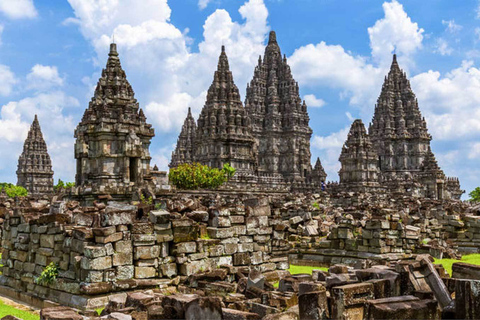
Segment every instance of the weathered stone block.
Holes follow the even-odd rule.
[[[87,270],[102,270],[107,269],[112,267],[112,258],[109,256],[104,256],[106,257],[102,257],[91,259],[84,257],[81,258],[81,268]]]
[[[152,278],[156,276],[156,269],[153,267],[135,267],[135,278],[143,279],[146,278]]]
[[[135,247],[134,250],[134,258],[135,260],[142,259],[149,259],[158,258],[160,254],[160,247],[155,245],[156,246],[149,246]]]

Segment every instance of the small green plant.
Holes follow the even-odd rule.
[[[236,170],[228,164],[224,164],[223,169],[213,168],[206,165],[202,165],[198,163],[194,163],[192,164],[183,164],[171,169],[169,173],[169,180],[172,185],[179,189],[189,190],[202,189],[216,189],[233,177]]]
[[[99,317],[104,309],[104,307],[96,309],[95,310],[98,315]]]
[[[474,202],[480,202],[480,187],[478,187],[469,193],[470,198],[469,201]]]
[[[53,283],[56,279],[58,275],[58,267],[56,263],[52,262],[47,266],[45,267],[40,275],[40,276],[35,278],[35,283],[42,285],[47,285]]]
[[[0,192],[3,188],[4,189],[8,197],[12,198],[17,197],[24,197],[28,195],[28,194],[27,190],[23,187],[14,185],[10,183],[0,183]]]
[[[75,183],[73,182],[64,182],[63,180],[59,179],[58,178],[58,182],[54,187],[54,191],[56,191],[57,192],[68,188],[75,187]]]
[[[320,210],[320,207],[318,203],[316,202],[315,202],[311,205],[318,210]]]
[[[151,205],[153,204],[153,199],[150,195],[150,197],[146,199],[144,195],[142,193],[140,196],[140,200],[142,204]]]
[[[199,238],[205,240],[210,240],[211,238],[208,233],[207,233],[203,235]]]

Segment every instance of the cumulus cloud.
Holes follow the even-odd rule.
[[[59,76],[58,70],[56,66],[46,66],[38,64],[32,67],[31,72],[26,76],[27,82],[27,86],[29,89],[33,89],[41,91],[44,91],[53,87],[62,86],[65,80]]]
[[[313,94],[309,94],[304,96],[304,99],[308,107],[318,107],[318,108],[322,107],[327,103],[322,99],[318,98],[314,95]]]
[[[411,19],[404,10],[403,6],[398,1],[394,0],[392,2],[383,2],[383,8],[385,17],[377,21],[374,26],[368,28],[370,42],[370,46],[372,50],[372,57],[381,65],[388,65],[391,59],[391,55],[395,51],[397,55],[402,56],[404,65],[412,63],[411,56],[422,47],[423,34],[424,30],[418,26],[418,24],[411,21]]]
[[[12,92],[14,85],[18,83],[18,81],[13,73],[8,66],[0,64],[0,95],[4,96],[8,96]]]
[[[328,45],[323,41],[316,45],[310,44],[296,49],[293,54],[289,59],[292,71],[296,79],[302,87],[309,87],[313,88],[323,86],[340,89],[343,97],[350,97],[350,104],[360,106],[372,105],[375,101],[374,97],[374,93],[378,93],[380,87],[386,70],[379,69],[366,62],[366,58],[352,55],[339,45]]]
[[[418,97],[420,106],[428,121],[429,129],[433,134],[435,139],[446,140],[452,140],[464,137],[471,137],[480,135],[480,88],[480,70],[473,66],[473,62],[469,61],[464,61],[460,67],[449,72],[442,76],[440,72],[431,70],[412,77],[411,82],[414,91]]]
[[[0,11],[8,17],[12,19],[33,18],[37,16],[38,14],[36,10],[34,5],[33,0],[0,0]]]

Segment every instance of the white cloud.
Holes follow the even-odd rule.
[[[438,53],[442,55],[442,56],[449,55],[453,52],[453,50],[449,45],[447,41],[443,38],[437,38],[436,40],[434,53]]]
[[[206,8],[211,1],[212,0],[198,0],[198,7],[202,10]]]
[[[46,66],[38,64],[32,67],[31,72],[26,76],[27,82],[27,87],[30,89],[35,89],[40,91],[44,91],[53,87],[62,86],[65,80],[59,76],[58,70],[56,66]]]
[[[411,21],[411,19],[404,10],[403,6],[395,0],[389,2],[383,2],[383,8],[385,17],[377,21],[373,27],[368,28],[370,40],[370,44],[372,51],[372,56],[379,64],[384,66],[389,64],[391,60],[391,56],[394,51],[400,56],[404,56],[401,62],[405,65],[411,65],[411,56],[422,47],[423,34],[424,30],[418,26],[418,24]]]
[[[1,117],[0,122],[0,127],[2,128],[0,131],[0,140],[5,140],[8,142],[22,142],[26,136],[28,131],[29,127],[27,123],[21,121],[21,117],[19,113],[16,112],[16,105],[10,104],[2,107],[0,113]]]
[[[314,95],[313,94],[309,94],[304,96],[304,99],[308,107],[318,107],[318,108],[322,107],[327,103],[322,99],[318,98]]]
[[[463,26],[456,24],[454,19],[446,21],[447,20],[442,20],[442,24],[446,26],[446,31],[452,34],[456,34],[457,33],[464,28],[463,27]]]
[[[347,117],[349,120],[349,121],[353,122],[355,119],[350,112],[347,112],[345,113]]]
[[[0,0],[0,12],[4,13],[8,17],[12,19],[33,18],[37,16],[38,14],[33,3],[33,0]]]
[[[360,56],[354,56],[346,51],[341,45],[328,45],[323,41],[316,45],[309,44],[295,50],[293,54],[289,59],[293,74],[296,79],[302,87],[310,87],[323,86],[340,89],[343,97],[350,97],[350,102],[352,105],[363,106],[373,105],[375,100],[374,96],[377,94],[383,80],[383,77],[387,70],[382,70],[367,63],[366,59]]]
[[[13,73],[8,66],[0,64],[0,95],[5,96],[7,96],[12,92],[14,85],[18,83],[18,81]]]
[[[411,80],[412,87],[418,98],[420,107],[427,119],[429,128],[435,139],[444,140],[452,140],[461,138],[472,137],[480,135],[480,70],[473,66],[473,62],[464,61],[461,67],[454,69],[442,76],[440,72],[436,71],[430,71],[416,75]]]

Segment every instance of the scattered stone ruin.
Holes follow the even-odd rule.
[[[333,197],[327,193],[313,194],[230,194],[204,191],[169,195],[157,199],[155,205],[122,203],[103,200],[85,208],[76,201],[56,197],[51,200],[15,199],[0,198],[0,212],[3,218],[2,247],[3,274],[0,278],[0,293],[43,307],[41,319],[438,319],[450,317],[473,319],[480,313],[480,305],[476,304],[480,282],[480,267],[461,263],[454,264],[452,277],[440,266],[433,265],[430,257],[456,257],[462,252],[479,252],[480,244],[474,232],[480,225],[479,209],[458,201],[420,200],[402,195],[394,199],[367,193],[340,193]],[[311,274],[292,275],[287,271],[290,263],[305,265],[329,267],[328,272],[317,270]],[[39,283],[35,280],[52,261],[58,265],[59,275],[53,283]],[[102,315],[98,316],[94,310],[103,307]],[[470,247],[462,247],[462,242],[472,242]]]

